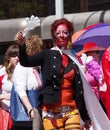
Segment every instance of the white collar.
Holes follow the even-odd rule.
[[[61,49],[56,46],[50,49],[52,50],[56,50],[60,52],[62,54],[66,49],[65,50],[63,46]]]

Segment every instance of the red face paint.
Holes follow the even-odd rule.
[[[55,43],[59,48],[64,47],[66,48],[68,43],[70,39],[69,38],[69,31],[66,25],[62,24],[58,26],[55,32],[55,41],[54,39]]]

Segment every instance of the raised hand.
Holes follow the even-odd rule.
[[[23,33],[23,38],[31,29],[32,31],[35,27],[40,26],[40,19],[36,16],[35,18],[33,14],[30,18],[26,18],[27,22],[27,26],[26,27],[22,33]]]
[[[18,32],[15,36],[14,40],[16,44],[23,46],[25,43],[25,37],[23,37],[23,33],[22,32]]]

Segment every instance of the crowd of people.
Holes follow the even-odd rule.
[[[63,18],[54,21],[51,26],[50,30],[54,45],[51,49],[43,48],[43,41],[36,34],[28,38],[24,37],[23,36],[22,32],[18,32],[15,36],[14,40],[15,44],[10,46],[7,50],[5,54],[4,63],[0,70],[0,113],[2,113],[0,116],[1,121],[0,124],[0,130],[55,130],[77,130],[93,128],[95,130],[110,130],[109,120],[110,116],[109,97],[109,60],[109,48],[105,51],[105,48],[99,47],[95,43],[91,42],[84,45],[82,50],[78,52],[72,53],[71,43],[72,44],[71,38],[74,33],[73,23],[66,19],[67,18]],[[10,106],[11,98],[14,95],[11,95],[12,87],[14,87],[17,94],[21,102],[25,108],[26,113],[29,118],[29,121],[14,121],[10,112],[11,107]],[[35,100],[36,104],[35,106],[32,105],[28,95],[28,90],[35,90],[37,97]],[[100,92],[101,83],[104,80],[106,84],[106,92]],[[104,50],[105,52],[102,60],[101,58],[101,54]],[[26,123],[30,123],[30,125],[26,125]]]

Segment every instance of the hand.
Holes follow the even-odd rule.
[[[36,16],[35,18],[34,15],[30,15],[32,16],[29,18],[27,16],[26,21],[27,19],[27,25],[23,32],[23,36],[27,36],[26,35],[29,31],[34,29],[35,27],[40,26],[40,19]]]
[[[14,40],[16,44],[23,46],[25,43],[25,36],[24,38],[22,32],[18,32],[15,36]]]
[[[84,125],[86,129],[90,128],[92,124],[92,121],[90,119],[84,122],[86,123]]]
[[[7,100],[11,100],[10,99],[11,94],[9,93],[5,93],[0,95],[1,100],[5,100],[3,99]]]

